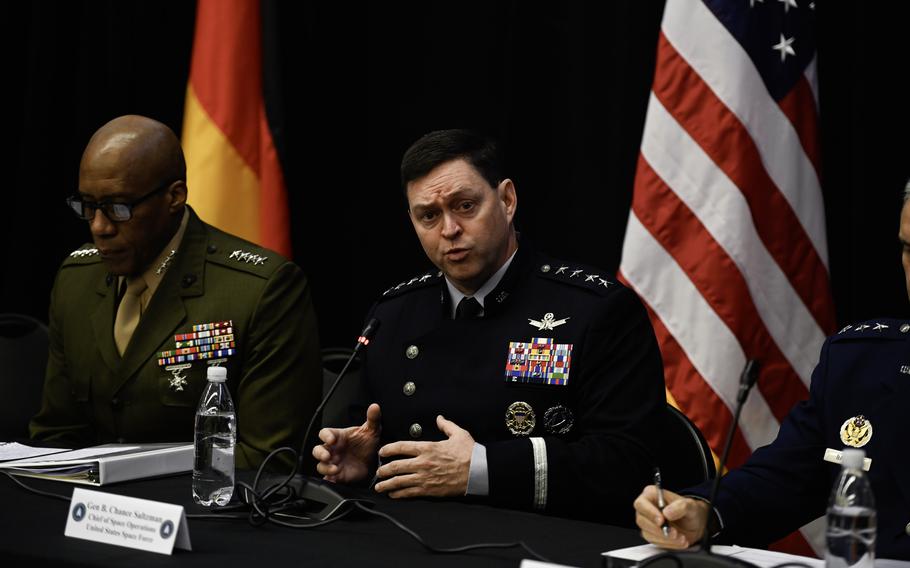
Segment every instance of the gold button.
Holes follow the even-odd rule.
[[[419,438],[422,434],[422,426],[417,423],[413,423],[409,429],[409,433],[412,438]]]
[[[415,359],[419,354],[419,350],[417,346],[415,345],[410,345],[406,350],[406,357],[409,359]]]
[[[905,532],[909,537],[910,535],[910,522],[908,522],[905,528]]]
[[[412,396],[416,391],[416,385],[413,381],[409,381],[404,384],[403,388],[403,392],[405,396]]]
[[[541,266],[541,271],[545,273],[548,273],[551,269],[550,265],[549,264],[545,264]]]

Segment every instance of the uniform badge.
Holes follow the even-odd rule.
[[[268,257],[241,250],[235,250],[230,254],[229,259],[234,260],[238,262],[251,263],[255,265],[263,265],[268,259]]]
[[[574,424],[574,415],[566,406],[560,405],[556,405],[546,410],[544,416],[543,421],[546,431],[555,435],[561,435],[566,434],[570,431]]]
[[[527,403],[520,401],[516,401],[508,406],[505,415],[505,422],[506,426],[513,435],[520,436],[525,436],[529,435],[536,425],[536,416],[532,407]]]
[[[510,342],[508,348],[505,376],[506,382],[558,385],[568,385],[573,344],[555,344],[552,338],[533,338],[527,342]]]
[[[539,330],[551,330],[566,323],[569,317],[556,320],[553,313],[546,313],[541,320],[528,319],[530,325],[537,328]]]
[[[192,367],[192,363],[185,363],[187,364],[172,365],[165,367],[165,370],[171,373],[171,376],[168,380],[169,388],[176,392],[181,392],[187,384],[186,376],[183,373],[183,371]]]
[[[841,427],[840,432],[841,441],[846,445],[853,447],[859,448],[867,444],[873,435],[872,423],[861,414],[846,420]]]
[[[171,250],[166,258],[161,263],[156,270],[156,275],[161,275],[165,271],[166,271],[168,267],[170,262],[176,254],[176,250]]]

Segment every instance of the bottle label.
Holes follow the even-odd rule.
[[[824,455],[824,461],[834,463],[840,465],[843,460],[843,452],[831,448],[827,448]],[[864,458],[863,465],[863,470],[868,472],[870,470],[872,461],[871,458]]]

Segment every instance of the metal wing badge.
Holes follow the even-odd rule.
[[[552,330],[556,327],[565,324],[570,317],[559,319],[554,319],[555,317],[553,313],[546,313],[541,320],[537,320],[528,318],[529,324],[539,330]]]

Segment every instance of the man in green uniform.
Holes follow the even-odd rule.
[[[273,449],[287,445],[297,448],[305,425],[319,398],[321,379],[316,321],[307,281],[299,267],[274,252],[225,233],[201,221],[187,204],[186,167],[178,139],[166,125],[141,116],[125,116],[112,120],[95,133],[84,152],[80,166],[78,194],[67,201],[78,216],[88,221],[93,241],[70,254],[58,272],[50,300],[50,351],[41,409],[29,425],[32,438],[72,445],[192,440],[194,416],[210,365],[225,365],[238,419],[237,467],[255,467]]]

